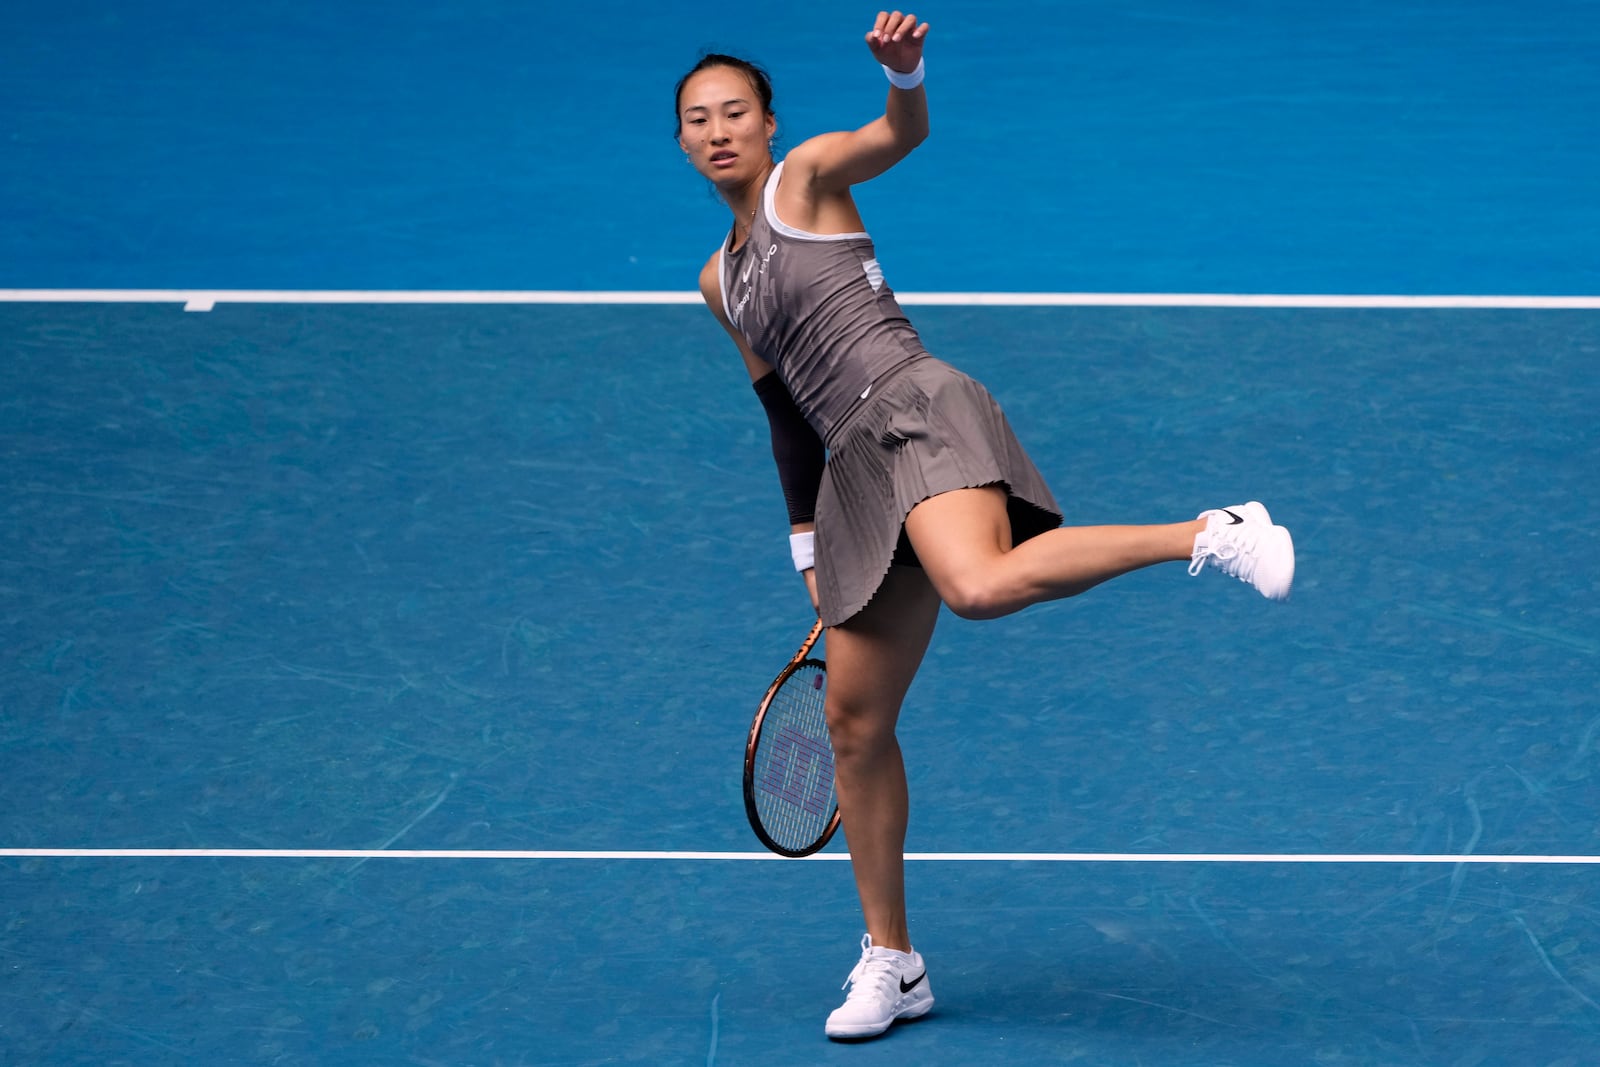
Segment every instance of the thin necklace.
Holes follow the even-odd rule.
[[[734,232],[734,245],[743,247],[744,242],[748,240],[753,224],[756,212],[759,208],[759,202],[757,208],[753,208],[747,220],[741,220],[736,217]],[[741,222],[743,226],[743,233],[740,232]]]
[[[752,209],[748,218],[744,222],[745,232],[742,239],[748,239],[756,214],[759,210],[764,196],[765,186],[771,175],[771,167],[763,177],[756,195],[756,204]],[[742,241],[738,232],[738,221],[736,218],[735,235],[736,243]]]

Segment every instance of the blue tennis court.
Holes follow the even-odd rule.
[[[0,174],[0,752],[0,1063],[815,1064],[819,1063],[1584,1066],[1600,1051],[1600,728],[1596,470],[1600,468],[1600,219],[1592,4],[1218,7],[955,4],[927,14],[934,138],[861,198],[886,270],[932,351],[989,384],[1074,523],[1149,521],[1259,496],[1294,531],[1301,561],[1293,599],[1274,606],[1227,579],[1159,569],[995,623],[944,619],[902,720],[913,805],[908,876],[913,932],[937,988],[935,1013],[867,1045],[829,1044],[821,1026],[855,957],[860,919],[841,841],[811,861],[762,858],[743,816],[738,767],[753,704],[809,626],[759,408],[725,334],[688,291],[727,219],[668,139],[670,85],[707,45],[751,53],[772,67],[787,140],[870,117],[883,87],[858,39],[872,13],[835,3],[704,16],[620,6],[615,19],[484,1],[443,9],[83,5],[25,12],[0,49],[11,166]]]

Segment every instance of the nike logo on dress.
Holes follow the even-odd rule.
[[[909,993],[919,985],[926,978],[926,969],[922,973],[909,983],[903,978],[901,978],[899,984],[901,994]]]
[[[1229,524],[1242,524],[1245,520],[1230,510],[1226,509],[1220,509],[1222,513],[1228,516],[1230,520]]]

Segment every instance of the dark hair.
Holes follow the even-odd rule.
[[[707,69],[726,67],[740,72],[747,78],[756,92],[763,110],[763,116],[775,116],[772,107],[772,88],[769,76],[763,68],[747,60],[721,53],[707,53],[678,81],[675,92],[675,137],[681,136],[681,96],[687,82],[695,75]]]

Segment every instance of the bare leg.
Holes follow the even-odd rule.
[[[1196,536],[1205,526],[1203,519],[1165,525],[1073,527],[1051,530],[1012,548],[1005,492],[996,486],[946,492],[917,505],[906,519],[906,531],[930,580],[951,610],[966,618],[994,618],[1042,601],[1075,595],[1111,578],[1161,562],[1189,560]]]
[[[828,666],[827,714],[834,751],[838,799],[867,930],[875,945],[907,951],[911,949],[904,896],[903,855],[908,813],[906,778],[895,731],[901,705],[931,638],[941,601],[922,570],[894,566],[866,608],[841,626],[829,629],[825,646]]]

